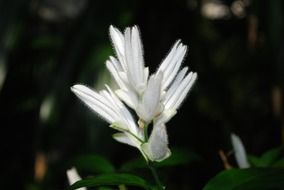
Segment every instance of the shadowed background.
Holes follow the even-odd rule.
[[[144,46],[145,62],[153,73],[178,38],[188,45],[188,53],[183,65],[198,73],[198,80],[175,117],[168,124],[170,147],[178,147],[195,153],[202,158],[198,163],[161,170],[169,189],[201,189],[208,180],[224,167],[218,154],[219,148],[228,153],[231,149],[229,138],[230,132],[234,132],[241,137],[249,153],[259,154],[270,148],[280,145],[283,121],[284,43],[283,32],[283,4],[281,0],[268,1],[246,0],[183,0],[164,2],[131,1],[45,0],[1,0],[0,5],[0,76],[1,160],[2,168],[0,185],[1,189],[24,189],[28,190],[39,189],[63,189],[68,186],[64,171],[70,167],[67,163],[79,154],[100,154],[111,160],[117,166],[134,158],[139,154],[137,150],[114,141],[111,136],[115,131],[107,127],[108,125],[94,114],[71,93],[70,86],[76,83],[82,83],[97,89],[103,88],[104,83],[110,83],[111,79],[105,69],[105,62],[109,56],[114,54],[109,38],[108,30],[110,23],[122,30],[127,26],[138,25],[140,29]]]

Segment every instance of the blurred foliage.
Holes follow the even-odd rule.
[[[204,190],[254,190],[258,189],[265,190],[269,190],[273,189],[278,190],[283,189],[284,185],[284,169],[270,169],[272,168],[258,169],[253,168],[251,169],[247,169],[243,170],[239,169],[233,169],[227,170],[219,174],[211,180],[208,183],[204,188]]]
[[[146,181],[141,178],[140,177],[128,174],[122,174],[104,174],[97,176],[93,178],[82,180],[75,183],[67,189],[69,190],[78,189],[76,188],[83,187],[99,187],[105,185],[114,186],[118,186],[122,184],[130,186],[136,186],[145,189],[150,189],[149,186]]]
[[[109,160],[106,159],[101,156],[97,155],[82,155],[84,156],[80,156],[70,163],[73,163],[68,167],[76,166],[77,169],[81,171],[83,170],[93,173],[91,174],[98,173],[111,173],[115,171],[114,167]]]
[[[161,169],[162,178],[167,182],[168,189],[201,189],[211,177],[223,169],[222,162],[218,155],[218,149],[230,150],[229,135],[232,131],[241,136],[248,151],[257,158],[265,157],[269,160],[274,155],[262,156],[264,152],[283,143],[283,129],[284,39],[283,0],[268,1],[248,0],[209,0],[199,1],[195,0],[161,1],[150,2],[141,0],[133,1],[43,0],[10,0],[0,2],[0,109],[2,133],[1,143],[3,173],[0,182],[1,189],[25,189],[29,190],[62,189],[68,187],[65,171],[71,166],[67,164],[80,157],[87,154],[105,155],[117,169],[123,163],[136,159],[137,151],[126,146],[115,142],[111,139],[112,130],[102,121],[86,108],[70,91],[70,86],[76,83],[83,83],[98,89],[111,80],[105,70],[104,64],[109,55],[114,55],[108,35],[108,28],[111,23],[120,28],[136,24],[140,27],[145,51],[145,60],[151,71],[155,70],[178,37],[189,46],[189,53],[183,65],[189,65],[191,70],[198,72],[199,79],[187,100],[172,121],[168,123],[170,146],[180,147],[193,151],[202,160],[193,164],[185,156],[184,165]],[[108,161],[94,157],[89,159],[108,165]],[[83,170],[85,161],[79,161]],[[277,164],[281,165],[282,154]],[[91,169],[100,169],[92,164]]]
[[[283,162],[282,155],[283,157],[283,153],[282,147],[278,147],[267,151],[264,153],[259,157],[252,155],[249,156],[249,162],[253,165],[251,166],[258,167],[270,167],[275,165],[275,166],[279,167],[278,163]]]

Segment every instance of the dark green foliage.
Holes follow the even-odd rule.
[[[250,169],[234,169],[226,170],[222,172],[209,181],[207,185],[204,188],[204,190],[259,190],[279,190],[283,189],[284,185],[284,169],[275,169],[267,168],[263,169],[255,168]]]
[[[129,174],[118,174],[114,173],[116,174],[104,174],[91,178],[79,181],[74,184],[67,189],[70,190],[76,189],[80,187],[95,187],[104,186],[108,185],[113,186],[123,185],[140,187],[144,189],[150,189],[145,180],[137,176]]]
[[[280,163],[282,157],[280,156],[283,155],[283,149],[282,147],[278,147],[267,151],[264,153],[259,157],[253,155],[249,155],[248,157],[249,161],[252,165],[252,166],[259,167],[268,167],[273,166],[278,163]]]
[[[71,162],[79,171],[86,171],[94,174],[97,173],[112,173],[116,170],[115,169],[111,162],[101,156],[97,155],[84,155],[79,157],[78,157]]]

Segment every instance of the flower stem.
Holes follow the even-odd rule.
[[[151,171],[152,174],[157,185],[158,189],[159,190],[164,190],[165,188],[162,184],[160,180],[156,170],[152,163],[150,162],[148,162],[148,166]]]
[[[147,142],[149,138],[148,133],[148,125],[145,125],[144,128],[144,134],[145,142]]]

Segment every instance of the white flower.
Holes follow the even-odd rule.
[[[114,135],[114,138],[120,142],[132,145],[140,149],[141,142],[144,142],[144,137],[143,130],[137,127],[137,125],[134,120],[130,113],[124,105],[116,96],[108,86],[107,90],[103,90],[98,93],[94,91],[83,85],[74,85],[71,89],[82,101],[100,116],[104,119],[111,124],[110,126],[115,129],[120,131],[119,135]]]
[[[186,53],[187,48],[178,40],[155,73],[148,80],[149,71],[147,67],[144,67],[143,51],[139,31],[136,26],[130,28],[126,28],[124,35],[117,29],[111,25],[110,30],[110,34],[116,53],[118,60],[112,56],[106,63],[108,69],[118,84],[119,88],[116,92],[121,99],[130,107],[135,110],[140,118],[147,123],[151,122],[156,117],[160,115],[159,122],[166,122],[174,115],[181,104],[197,78],[197,74],[191,72],[187,74],[188,67],[186,67],[180,70],[181,64]]]
[[[247,159],[247,155],[245,149],[245,148],[241,140],[237,135],[233,134],[231,134],[231,140],[234,152],[235,158],[240,169],[241,168],[249,168],[250,166],[250,165]]]
[[[74,167],[70,169],[66,172],[68,180],[70,185],[74,184],[76,182],[81,180],[81,178],[78,173],[75,167]],[[87,188],[83,187],[82,188],[78,188],[78,190],[87,190]]]
[[[168,140],[165,123],[173,117],[188,93],[197,78],[197,73],[189,72],[187,67],[181,69],[181,65],[186,53],[187,47],[178,40],[174,45],[169,53],[155,72],[149,76],[149,70],[144,64],[143,49],[138,27],[127,27],[123,35],[116,27],[110,26],[110,35],[116,54],[117,58],[111,56],[106,62],[107,69],[109,70],[119,87],[114,94],[112,90],[108,88],[99,92],[96,92],[83,85],[74,85],[71,89],[79,98],[100,116],[108,122],[112,127],[120,132],[113,135],[113,138],[118,141],[138,148],[147,161],[161,161],[167,158],[171,153],[168,147]],[[132,116],[126,107],[120,100],[120,99],[136,112],[139,118],[138,127]],[[147,133],[148,125],[153,122],[153,128],[149,138]]]

